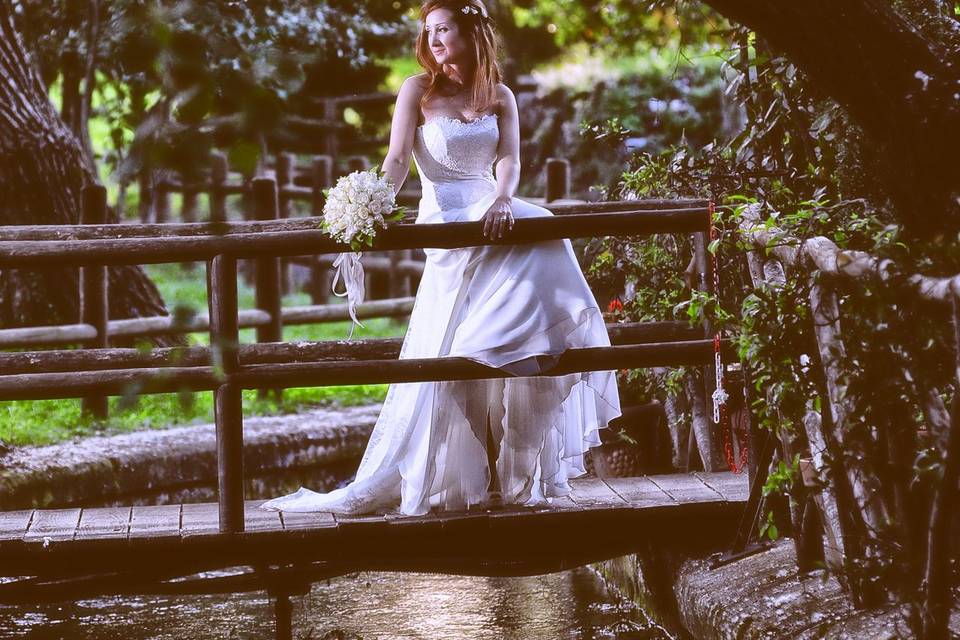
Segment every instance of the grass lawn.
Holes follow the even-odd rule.
[[[213,392],[179,393],[110,398],[109,418],[102,423],[81,417],[80,399],[0,402],[0,441],[13,445],[35,445],[50,444],[79,436],[130,431],[213,421]],[[256,390],[243,391],[244,415],[290,414],[302,407],[321,405],[353,405],[382,401],[388,385],[353,385],[354,386],[292,388],[285,390],[280,404],[271,399],[258,399]],[[191,272],[185,271],[177,264],[147,265],[146,270],[158,287],[171,313],[178,306],[204,311],[207,305],[203,268],[198,268]],[[345,339],[349,332],[349,322],[331,323],[285,327],[284,340],[326,340]],[[356,328],[353,338],[403,337],[407,321],[394,319],[363,320],[364,328]],[[239,279],[239,308],[253,308],[254,292]],[[299,293],[284,296],[284,306],[311,304],[308,295]],[[208,344],[208,334],[190,334],[190,344]],[[240,331],[241,343],[255,342],[254,329]]]

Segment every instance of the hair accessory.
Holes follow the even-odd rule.
[[[469,5],[464,5],[461,10],[465,15],[473,14],[474,15],[479,15],[480,11],[475,6]]]

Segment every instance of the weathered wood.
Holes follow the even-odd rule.
[[[129,531],[130,539],[146,538],[157,539],[168,537],[180,537],[182,505],[151,505],[149,506],[133,506],[131,515]]]
[[[36,345],[55,345],[80,343],[96,339],[98,334],[95,327],[85,324],[73,324],[67,325],[28,327],[0,330],[0,348],[12,348]]]
[[[183,539],[198,536],[216,536],[223,533],[236,533],[244,531],[242,525],[237,529],[224,530],[220,523],[224,522],[222,505],[207,503],[182,504],[180,535]],[[243,524],[244,508],[241,503],[240,512],[240,522]],[[227,522],[232,524],[233,512],[228,514]]]
[[[152,221],[154,205],[154,191],[152,171],[146,162],[137,175],[138,183],[138,212],[141,223],[148,223]]]
[[[642,506],[676,506],[676,501],[655,483],[647,477],[635,478],[627,478],[611,477],[605,479],[606,484],[631,505]]]
[[[211,223],[225,223],[227,220],[226,201],[226,195],[220,188],[226,181],[229,169],[227,156],[222,153],[218,152],[213,152],[210,159],[211,165],[211,189],[209,195],[209,216]]]
[[[213,359],[215,367],[220,369],[227,377],[228,381],[217,386],[214,392],[214,410],[217,448],[219,513],[220,531],[224,533],[238,533],[244,531],[243,430],[242,387],[229,380],[240,369],[238,353],[239,338],[237,316],[237,262],[233,256],[219,255],[211,259],[208,269],[208,296],[211,325],[210,343],[213,347]]]
[[[548,158],[545,163],[546,181],[546,186],[545,201],[549,203],[556,200],[565,199],[569,197],[570,185],[570,161],[564,158]]]
[[[125,539],[129,536],[132,507],[116,507],[114,508],[104,508],[84,509],[75,536],[75,540],[94,539],[112,539],[116,538]]]
[[[278,594],[274,598],[275,632],[275,640],[293,640],[292,611],[292,605],[288,595],[284,594]]]
[[[34,510],[31,509],[27,510],[0,513],[0,541],[7,540],[19,540],[23,538],[29,527]]]
[[[826,274],[852,279],[869,278],[881,282],[900,281],[897,264],[889,259],[879,259],[863,251],[842,250],[830,239],[820,236],[801,241],[795,237],[786,236],[778,229],[765,227],[760,220],[761,204],[753,204],[746,207],[742,216],[741,231],[757,248],[768,251],[790,268],[806,264]],[[904,280],[920,299],[947,304],[953,296],[960,295],[960,274],[947,277],[933,277],[915,274]]]
[[[11,225],[0,227],[0,241],[41,241],[78,240],[213,236],[249,233],[303,231],[318,229],[321,222],[322,206],[314,212],[314,216],[267,222],[257,221],[216,221],[173,225],[112,223],[101,225]],[[688,223],[702,222],[703,227],[694,225],[692,231],[707,226],[707,214],[706,201],[664,200],[626,200],[575,204],[552,204],[545,207],[558,217],[619,213],[629,214],[638,213],[645,214],[644,219],[661,213],[672,214],[671,218]],[[326,252],[325,251],[302,251],[303,255]],[[405,222],[394,226],[413,226]],[[411,223],[417,214],[410,214]]]
[[[695,475],[684,476],[680,475],[657,475],[649,476],[650,480],[678,503],[682,504],[689,503],[704,503],[725,502],[724,498],[720,493],[706,485],[702,480]]]
[[[349,319],[347,304],[318,305],[287,307],[282,310],[283,325],[311,324],[322,322],[340,321]],[[412,310],[414,302],[414,297],[368,301],[357,305],[355,309],[358,319],[373,318],[401,317],[409,314]]]
[[[812,461],[817,476],[824,485],[823,489],[816,494],[815,499],[819,511],[824,533],[824,560],[832,570],[842,570],[844,565],[845,545],[839,507],[837,501],[836,483],[831,474],[827,462],[828,451],[822,428],[820,414],[810,409],[804,416],[804,426],[810,449]]]
[[[108,285],[108,276],[106,267],[99,265],[87,265],[80,269],[80,321],[83,325],[94,327],[96,337],[83,343],[85,349],[107,348],[109,344],[108,324],[109,320]],[[81,224],[103,224],[107,222],[106,189],[101,185],[92,185],[84,188],[82,197]],[[99,395],[82,398],[82,414],[103,420],[108,414],[108,397]]]
[[[511,377],[502,370],[464,358],[444,357],[419,359],[289,363],[240,366],[230,377],[236,393],[241,389],[255,389],[265,385],[287,388],[292,387],[483,379]],[[65,398],[82,396],[93,392],[108,395],[122,395],[131,387],[144,394],[174,392],[180,390],[200,391],[216,389],[223,382],[214,367],[168,367],[166,368],[69,372],[0,376],[0,400]],[[677,342],[570,349],[563,353],[553,367],[538,375],[554,376],[580,372],[609,370],[611,366],[636,368],[656,366],[701,364],[712,356],[712,341]],[[724,343],[724,351],[730,351],[730,343]]]
[[[576,478],[570,484],[578,503],[568,498],[556,500],[554,505],[509,505],[496,509],[477,509],[412,516],[395,514],[347,516],[321,512],[299,513],[260,510],[261,500],[244,503],[247,531],[241,536],[219,532],[219,505],[211,503],[132,508],[129,539],[125,539],[111,526],[104,526],[100,537],[93,529],[69,542],[61,541],[39,555],[17,541],[0,543],[0,576],[42,575],[60,584],[60,579],[123,571],[131,575],[189,575],[199,571],[242,564],[332,562],[331,571],[382,570],[430,570],[481,575],[522,575],[568,567],[628,553],[651,536],[664,536],[695,517],[704,526],[728,528],[743,502],[678,502],[663,492],[650,494],[655,486],[645,478],[617,478],[618,493],[598,478]],[[37,511],[36,520],[47,524],[37,531],[36,543],[51,532],[72,532],[81,516],[79,510]],[[546,535],[559,529],[571,536],[606,531],[599,544],[586,551],[571,551],[567,538]],[[669,485],[675,487],[705,486],[693,475],[675,477]],[[0,602],[10,602],[24,592],[0,586]],[[151,585],[120,582],[115,585],[133,593]],[[24,513],[14,515],[0,514],[0,521],[15,521],[23,528]],[[96,587],[94,582],[76,585],[76,598]]]
[[[165,187],[162,181],[155,185],[154,214],[153,221],[158,224],[163,224],[168,223],[170,206],[169,192]]]
[[[109,321],[107,333],[112,337],[140,337],[209,331],[209,314],[199,313],[188,319],[176,319],[169,316],[161,316]],[[626,343],[691,340],[699,337],[700,331],[684,322],[666,321],[645,323],[607,323],[607,329],[612,341]],[[55,327],[40,327],[0,330],[0,346],[5,348],[36,345],[70,344],[94,337],[94,330],[91,326],[78,324]],[[332,304],[288,307],[281,309],[282,325],[308,324],[348,320],[349,316],[346,304]],[[375,300],[362,303],[355,308],[359,319],[379,317],[403,317],[412,311],[413,297],[396,299]],[[238,312],[239,328],[263,327],[271,322],[270,315],[259,309],[246,309]]]
[[[272,342],[281,342],[283,338],[281,265],[280,258],[264,256],[255,260],[255,304],[258,309],[267,313],[271,323],[257,328],[256,339],[257,343]],[[254,213],[257,220],[275,220],[279,218],[279,205],[275,181],[267,179],[255,179],[252,184]],[[257,394],[262,398],[272,395],[279,401],[282,396],[282,389],[260,388]]]
[[[186,319],[161,316],[109,321],[106,334],[111,337],[144,337],[209,331],[209,316],[203,312]],[[92,325],[78,324],[52,327],[36,327],[0,330],[0,348],[9,348],[39,345],[71,344],[98,337]],[[349,320],[349,315],[346,304],[336,304],[288,307],[281,310],[281,325],[309,324]],[[400,317],[409,314],[412,309],[413,297],[402,299],[373,300],[356,306],[357,318]],[[272,325],[271,314],[259,309],[245,309],[238,312],[239,328],[257,328]],[[681,330],[674,335],[685,335]]]
[[[571,492],[569,496],[576,504],[582,507],[614,507],[625,506],[629,504],[601,478],[581,478],[570,482]]]
[[[690,409],[692,425],[692,435],[696,442],[696,447],[701,459],[704,469],[711,472],[721,468],[723,463],[719,453],[719,446],[712,427],[710,411],[708,405],[712,400],[704,393],[705,384],[701,375],[691,370],[685,377],[683,383]],[[709,359],[703,363],[713,363],[712,350]],[[700,369],[704,371],[713,367],[708,365]],[[712,346],[712,340],[703,340],[708,343]]]
[[[138,394],[169,393],[180,391],[212,391],[220,382],[212,367],[164,367],[153,369],[139,369],[38,374],[0,375],[0,400],[30,400],[76,398],[92,394],[113,395],[123,395],[134,389]]]
[[[278,197],[278,219],[288,219],[291,214],[290,198],[283,193],[285,188],[293,186],[296,168],[296,160],[294,155],[289,153],[281,153],[276,156],[276,174]],[[280,268],[281,294],[291,293],[293,291],[289,259],[284,259]]]
[[[820,358],[825,375],[833,426],[833,438],[840,451],[851,450],[847,424],[853,414],[852,400],[845,391],[844,376],[838,364],[846,358],[845,350],[840,333],[840,315],[836,294],[816,277],[812,277],[809,297],[813,315],[813,322]],[[882,530],[889,517],[876,484],[877,475],[867,468],[867,461],[861,456],[849,456],[844,465],[857,507],[871,537]]]
[[[694,373],[689,373],[686,382],[688,394],[691,404],[693,429],[704,470],[713,472],[723,468],[725,462],[720,440],[714,436],[716,432],[712,425],[713,409],[712,395],[717,383],[714,363],[712,362],[701,369],[702,375],[698,386],[690,378]],[[696,274],[696,289],[708,295],[714,295],[711,262],[708,250],[708,229],[703,229],[693,234],[694,262]],[[705,318],[702,329],[704,339],[713,339],[713,328],[709,318]]]
[[[0,370],[5,375],[173,366],[186,367],[210,366],[211,352],[208,346],[159,348],[146,352],[137,349],[117,348],[98,350],[54,350],[0,353]],[[240,344],[239,357],[241,365],[290,362],[395,359],[399,354],[403,338],[383,338],[328,341],[254,344]],[[698,339],[699,331],[684,322],[652,322],[648,323],[607,323],[606,328],[613,345],[673,342]],[[284,325],[312,323],[319,318],[347,319],[345,305],[337,304],[317,307],[289,307],[284,310]],[[411,309],[412,299],[405,301],[375,301],[358,306],[358,317],[381,317]],[[247,313],[240,311],[238,327],[245,328],[256,325],[244,321]],[[209,325],[204,314],[201,330],[207,330]],[[6,346],[2,337],[5,331],[0,329],[0,346]],[[334,311],[343,315],[333,316]]]
[[[280,512],[262,509],[259,507],[267,500],[256,500],[252,501],[246,501],[244,505],[244,532],[265,531],[277,531],[283,529],[283,525]]]
[[[695,472],[694,475],[710,488],[720,494],[725,501],[732,502],[742,502],[746,501],[749,491],[749,486],[747,482],[747,478],[742,474],[738,474],[726,471],[712,473],[704,472]]]
[[[300,230],[197,236],[173,236],[141,238],[100,239],[78,242],[22,240],[0,242],[0,267],[39,267],[55,265],[80,266],[87,264],[147,264],[207,260],[218,254],[231,254],[238,258],[255,258],[263,256],[286,256],[349,251],[349,246],[334,240],[318,227]],[[629,211],[613,213],[595,213],[518,219],[508,238],[496,239],[483,236],[481,222],[453,222],[438,224],[394,224],[379,232],[370,251],[418,248],[456,248],[492,245],[523,244],[550,240],[608,235],[636,235],[692,231],[705,225],[705,213],[698,209],[655,211]],[[294,224],[294,219],[261,224]]]
[[[265,384],[277,384],[285,387],[355,384],[449,380],[466,380],[508,377],[501,370],[469,360],[453,357],[432,359],[410,359],[394,361],[371,361],[360,363],[299,363],[246,366],[234,377],[235,381],[244,388],[253,388]],[[562,354],[554,366],[540,375],[554,376],[587,371],[608,370],[613,361],[619,367],[643,367],[701,363],[711,356],[712,341],[691,341],[683,343],[668,343],[571,349]]]
[[[193,223],[197,222],[198,195],[196,191],[191,190],[183,191],[180,218],[181,223]]]
[[[52,541],[66,541],[73,540],[80,518],[82,509],[77,508],[68,509],[42,510],[35,511],[29,528],[24,535],[24,540],[28,542],[39,542],[43,543],[48,539]]]
[[[325,512],[288,512],[280,512],[283,530],[315,529],[326,528],[337,528],[337,522],[333,514]]]

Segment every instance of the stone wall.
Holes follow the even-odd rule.
[[[160,504],[172,502],[214,500],[217,472],[214,424],[201,425],[139,431],[127,434],[86,438],[44,447],[27,447],[10,450],[0,458],[0,510],[7,511],[35,507],[52,508],[122,504]],[[314,488],[324,491],[354,472],[382,405],[376,404],[358,407],[318,408],[296,414],[245,418],[244,423],[244,466],[248,497],[277,494],[308,478]]]

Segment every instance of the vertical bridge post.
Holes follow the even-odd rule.
[[[319,155],[314,157],[312,164],[312,216],[322,216],[325,199],[322,190],[333,186],[333,157],[328,155]],[[319,264],[319,256],[315,256],[311,262],[308,290],[313,305],[326,304],[329,300],[329,295],[332,277],[329,269]]]
[[[108,323],[109,315],[108,292],[108,274],[107,267],[103,265],[86,265],[80,268],[79,282],[80,304],[80,322],[95,327],[96,337],[84,344],[85,348],[105,348],[109,347]],[[84,187],[82,195],[81,224],[103,224],[107,222],[106,190],[101,184]],[[85,396],[82,401],[82,413],[101,419],[108,417],[108,396]]]
[[[282,219],[289,219],[291,211],[291,199],[284,188],[295,186],[296,162],[295,156],[290,153],[278,153],[275,160],[275,170],[279,205],[277,218]],[[282,293],[289,293],[293,291],[293,286],[291,280],[290,266],[288,258],[282,258],[280,264],[280,273]]]
[[[549,203],[557,200],[569,198],[570,189],[570,161],[564,158],[548,158],[546,161],[546,186],[545,201]]]
[[[210,159],[211,166],[210,171],[211,179],[209,195],[209,218],[211,222],[223,222],[227,221],[226,204],[226,195],[223,189],[228,179],[229,169],[227,156],[220,152],[212,152]]]
[[[718,470],[723,466],[719,445],[718,431],[713,428],[712,393],[716,383],[715,368],[712,363],[703,368],[703,394],[707,426],[702,433],[694,433],[705,471],[710,472]],[[708,248],[711,223],[709,212],[706,217],[704,229],[694,233],[693,240],[694,256],[698,290],[707,294],[717,294],[713,289],[712,271]],[[709,319],[705,316],[703,328],[705,339],[713,339],[714,329]]]
[[[244,531],[243,436],[242,391],[232,380],[232,376],[239,368],[238,345],[239,341],[237,304],[237,260],[234,256],[221,254],[213,257],[207,264],[209,310],[210,318],[210,338],[213,354],[213,366],[223,373],[223,382],[214,390],[214,410],[216,429],[218,476],[219,528],[221,533],[238,533]]]
[[[257,343],[282,342],[282,306],[281,261],[279,257],[266,256],[256,258],[254,263],[255,275],[255,303],[257,308],[270,314],[270,324],[256,327]],[[278,191],[276,182],[268,178],[255,178],[252,184],[252,192],[255,220],[277,220],[279,215]],[[278,388],[272,390],[278,402],[282,395],[282,389]],[[259,389],[258,394],[261,398],[266,397],[271,390]]]

